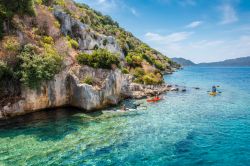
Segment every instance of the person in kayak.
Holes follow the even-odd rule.
[[[212,86],[212,93],[216,93],[217,91],[216,86]]]

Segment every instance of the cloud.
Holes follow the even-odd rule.
[[[194,6],[196,5],[196,1],[194,0],[180,0],[179,3],[183,6],[191,6],[189,5]]]
[[[135,10],[137,9],[131,8],[130,9],[131,13],[135,16],[139,16],[139,13]]]
[[[127,5],[124,0],[74,0],[78,2],[87,4],[93,8],[97,10],[106,13],[104,14],[109,14],[113,12],[117,12],[126,11],[126,12],[128,11],[135,16],[137,16],[139,15],[136,9],[132,7]]]
[[[195,21],[193,22],[192,22],[184,27],[188,28],[195,28],[199,26],[204,22],[200,21]]]
[[[187,39],[192,33],[193,32],[180,32],[174,33],[167,35],[162,35],[155,33],[154,33],[149,32],[145,34],[146,40],[151,41],[152,41],[163,44],[169,44],[173,43],[180,42]]]
[[[234,8],[229,4],[225,4],[221,6],[220,5],[219,9],[222,13],[222,19],[220,23],[221,24],[228,24],[233,23],[238,21],[238,17],[236,12]]]
[[[182,7],[189,6],[194,6],[198,3],[196,1],[198,0],[158,0],[159,2],[168,4],[177,3],[179,5],[184,6]]]

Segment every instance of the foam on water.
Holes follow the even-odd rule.
[[[90,114],[85,114],[76,110],[71,108],[48,111],[43,111],[12,120],[8,122],[0,122],[0,165],[113,165],[208,165],[249,165],[250,159],[250,85],[250,68],[205,68],[191,67],[184,70],[165,77],[166,81],[175,84],[187,86],[187,92],[183,93],[179,92],[172,92],[165,95],[165,100],[152,104],[143,103],[148,105],[148,109],[144,111],[128,112],[124,113],[98,112]],[[215,97],[210,97],[206,91],[210,90],[212,85],[220,85],[219,89],[222,93]],[[199,91],[191,87],[200,87]],[[125,101],[128,105],[134,101]]]

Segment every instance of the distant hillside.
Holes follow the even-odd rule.
[[[226,60],[218,62],[206,63],[201,63],[197,65],[202,66],[250,66],[250,55],[249,57],[245,57],[233,59]]]
[[[195,65],[195,63],[189,60],[182,58],[172,58],[172,62],[173,61],[183,66],[191,66]]]

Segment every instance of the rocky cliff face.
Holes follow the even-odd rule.
[[[43,84],[40,89],[36,90],[32,90],[27,88],[22,89],[22,99],[14,103],[10,103],[2,108],[0,111],[0,119],[24,114],[47,108],[52,108],[66,106],[72,106],[89,111],[103,108],[110,105],[115,105],[119,103],[122,99],[127,98],[141,98],[146,96],[165,92],[169,90],[168,85],[150,86],[132,83],[132,76],[128,74],[122,74],[120,70],[116,69],[117,70],[94,69],[86,66],[76,66],[65,70],[55,76],[54,80],[48,82]],[[99,79],[100,85],[96,86],[89,85],[81,82],[81,81],[86,75],[90,75],[95,78]]]
[[[105,69],[96,69],[86,66],[79,66],[76,62],[75,55],[79,52],[85,52],[89,53],[98,48],[106,49],[110,52],[119,54],[123,64],[124,62],[124,54],[117,41],[114,37],[101,34],[94,31],[87,25],[81,22],[67,13],[58,6],[54,6],[54,17],[51,13],[42,15],[40,19],[46,22],[45,18],[48,16],[48,19],[52,20],[56,18],[60,23],[60,33],[58,28],[55,35],[49,31],[47,35],[54,36],[55,45],[59,48],[58,51],[64,53],[64,64],[62,69],[51,81],[43,82],[39,89],[31,89],[22,85],[20,98],[7,104],[0,109],[0,119],[16,116],[43,109],[67,106],[72,106],[89,111],[91,110],[100,109],[109,105],[114,105],[119,103],[124,98],[140,98],[158,93],[162,93],[170,89],[165,85],[153,86],[149,86],[133,83],[133,76],[129,74],[124,74],[118,69],[109,70]],[[33,24],[32,18],[27,18],[22,24],[27,24],[26,30],[20,29],[20,34],[26,34],[27,42],[40,43],[35,40],[40,40],[39,35],[35,34],[35,32],[30,32],[30,28]],[[69,36],[79,44],[79,49],[71,51],[61,48],[65,46],[66,42],[59,43],[58,38],[65,40],[64,36]],[[88,85],[82,81],[88,76],[95,78],[95,85]],[[50,11],[45,7],[39,7],[38,5],[37,10],[41,14]],[[43,26],[38,17],[36,21],[41,30]]]
[[[122,56],[120,57],[124,59],[124,56],[115,38],[111,36],[107,36],[100,34],[97,33],[91,30],[88,25],[84,24],[78,20],[73,18],[68,14],[64,12],[61,8],[57,6],[55,9],[54,14],[55,16],[59,21],[61,25],[61,30],[62,34],[66,36],[68,35],[78,41],[80,50],[85,51],[90,51],[99,48],[106,49],[113,53],[117,53]]]
[[[14,116],[23,114],[43,109],[50,108],[66,106],[74,106],[86,110],[90,110],[99,109],[111,104],[116,104],[123,98],[121,97],[123,84],[127,77],[118,70],[113,71],[100,69],[95,69],[87,67],[82,67],[78,66],[73,68],[75,69],[66,70],[56,75],[56,76],[53,80],[43,84],[39,90],[33,90],[26,88],[22,90],[22,99],[15,103],[6,105],[1,111],[1,116]],[[80,83],[80,79],[84,76],[85,72],[94,76],[101,75],[105,77],[102,83],[102,87],[98,88],[98,89],[88,84]]]

